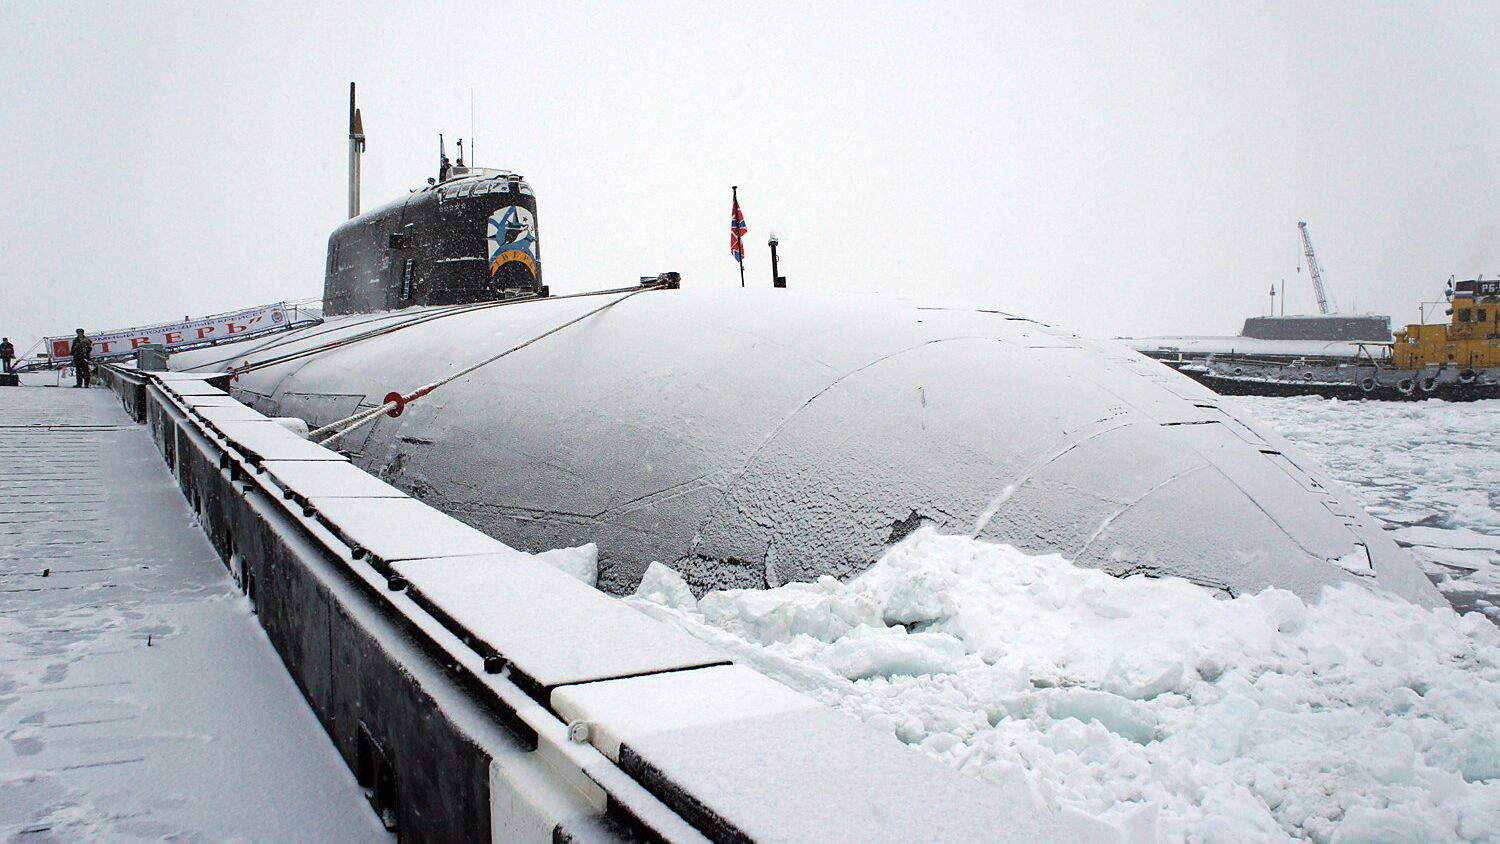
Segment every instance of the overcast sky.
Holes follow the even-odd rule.
[[[857,291],[917,290],[923,297],[1006,309],[1094,335],[1234,334],[1245,316],[1266,312],[1270,285],[1286,278],[1291,314],[1316,308],[1305,268],[1298,274],[1297,221],[1307,220],[1336,303],[1409,321],[1450,275],[1500,274],[1500,4],[938,4],[934,3],[353,5],[316,11],[303,4],[34,3],[0,3],[0,153],[7,185],[0,220],[5,247],[0,332],[22,342],[81,326],[94,331],[321,294],[327,233],[344,218],[347,83],[357,80],[368,140],[363,191],[366,209],[398,197],[436,172],[437,136],[478,138],[474,163],[522,172],[537,192],[545,280],[558,292],[617,285],[660,270],[679,270],[689,285],[739,285],[726,245],[731,184],[737,184],[750,228],[749,282],[769,285],[768,231],[781,235],[784,273],[792,286]]]

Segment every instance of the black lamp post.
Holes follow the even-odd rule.
[[[773,282],[773,288],[786,288],[786,278],[778,274],[778,260],[777,249],[779,241],[775,233],[771,232],[768,242],[771,253],[771,263]]]

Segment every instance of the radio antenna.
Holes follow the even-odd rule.
[[[360,159],[366,144],[361,115],[356,103],[356,84],[351,81],[349,92],[349,121],[348,202],[348,214],[351,219],[360,214]]]
[[[471,86],[471,129],[469,149],[470,167],[477,166],[477,157],[474,151],[475,143],[474,122],[475,124],[474,116],[475,112],[474,107],[474,90]]]

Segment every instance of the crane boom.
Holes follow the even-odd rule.
[[[1304,248],[1304,253],[1307,260],[1310,275],[1312,279],[1319,308],[1321,314],[1326,315],[1337,312],[1336,307],[1330,308],[1329,302],[1320,267],[1317,261],[1307,228],[1307,222],[1299,222],[1298,226]]]

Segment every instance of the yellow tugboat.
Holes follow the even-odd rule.
[[[1392,342],[1350,342],[1359,352],[1354,358],[1324,358],[1270,359],[1262,355],[1210,355],[1198,360],[1181,360],[1177,368],[1222,394],[1285,395],[1315,394],[1333,398],[1399,400],[1434,398],[1463,401],[1500,397],[1500,280],[1478,279],[1448,282],[1448,323],[1410,324],[1393,332]]]
[[[1451,322],[1445,324],[1411,325],[1394,332],[1392,359],[1395,368],[1402,370],[1454,369],[1460,383],[1473,383],[1484,369],[1500,368],[1500,280],[1475,279],[1450,283],[1449,293]]]

